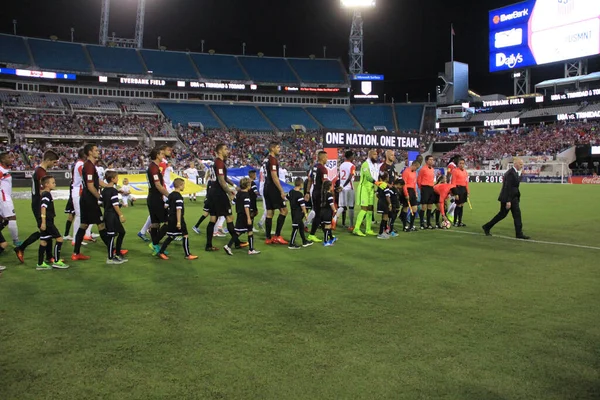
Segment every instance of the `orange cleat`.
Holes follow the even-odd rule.
[[[268,245],[276,243],[274,241],[275,238],[270,238],[272,239],[267,238],[265,241],[265,244]]]
[[[163,253],[159,253],[158,256],[160,258],[164,260],[169,260],[169,257]]]
[[[124,249],[123,248],[120,252],[121,255],[123,256],[128,254],[128,250]]]
[[[249,243],[247,242],[240,242],[240,243],[239,247],[244,248],[249,246]]]
[[[185,259],[190,260],[195,260],[199,258],[198,256],[194,255],[188,255],[190,256],[186,256]]]
[[[279,236],[273,238],[273,243],[275,244],[288,245],[289,243],[283,237]]]
[[[84,241],[92,242],[96,242],[96,238],[95,240],[92,236],[84,236]]]
[[[15,248],[14,250],[17,257],[20,262],[20,263],[24,263],[24,254],[23,250],[19,249],[20,248]]]
[[[349,227],[348,230],[349,232],[353,232],[355,228],[353,227]]]
[[[76,261],[83,261],[88,260],[92,257],[81,254],[72,254],[71,259],[71,260]]]

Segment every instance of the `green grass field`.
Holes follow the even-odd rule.
[[[201,259],[187,262],[177,241],[170,247],[170,261],[156,260],[135,234],[147,216],[144,204],[126,210],[128,235],[125,241],[131,262],[120,266],[106,266],[104,244],[91,244],[83,251],[93,257],[91,261],[72,263],[69,271],[35,271],[36,245],[27,251],[25,265],[19,265],[11,250],[1,256],[0,263],[9,267],[0,277],[0,399],[523,399],[600,399],[600,242],[599,188],[591,186],[551,185],[522,185],[525,233],[540,241],[576,244],[597,248],[582,248],[439,231],[404,234],[390,241],[354,237],[338,231],[340,240],[332,249],[316,246],[298,251],[258,244],[261,255],[252,258],[239,250],[234,257],[203,252],[205,238],[192,233],[191,248]],[[480,226],[496,213],[498,185],[473,185],[472,190],[473,211],[465,210],[466,232],[481,233]],[[18,201],[17,212],[22,239],[33,230],[28,202]],[[492,233],[514,237],[510,216]],[[201,214],[201,202],[187,206],[188,226]],[[66,244],[63,258],[70,258],[71,244]],[[64,227],[64,217],[59,215],[59,227]],[[215,239],[218,247],[226,240]]]

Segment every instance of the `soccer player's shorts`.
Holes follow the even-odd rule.
[[[339,193],[339,207],[354,207],[355,201],[355,194],[353,189],[346,189]]]
[[[304,215],[301,210],[299,211],[293,211],[292,214],[292,224],[296,226],[303,222],[304,216]]]
[[[360,206],[363,207],[372,207],[374,203],[374,190],[370,187],[368,189],[364,189],[364,188],[360,189]]]
[[[440,201],[440,199],[439,194],[438,194],[434,192],[433,200],[433,204],[434,204],[438,205]]]
[[[54,221],[47,221],[46,224],[46,230],[40,230],[40,240],[48,240],[53,238],[57,238],[61,237],[61,235],[57,227],[55,226]]]
[[[167,222],[167,211],[162,195],[158,194],[149,194],[147,201],[147,205],[149,212],[150,219],[152,224],[158,224],[162,223]]]
[[[411,188],[408,188],[408,200],[411,206],[414,207],[418,205],[417,197],[415,189]],[[405,199],[406,201],[406,196]]]
[[[79,191],[78,189],[76,190],[72,190],[70,196],[72,200],[73,204],[74,214],[77,216],[81,216],[81,211],[80,204],[81,194],[80,196]]]
[[[211,199],[209,194],[207,193],[206,197],[205,197],[203,210],[208,213],[210,214],[212,208],[212,204]]]
[[[333,217],[333,213],[332,209],[330,207],[326,208],[325,208],[320,211],[321,223],[323,225],[331,225]]]
[[[1,232],[0,233],[0,243],[5,243],[6,241],[6,240]]]
[[[435,193],[432,186],[421,186],[421,191],[420,204],[424,205],[433,204],[435,203],[434,199],[434,195]]]
[[[107,212],[104,216],[104,220],[106,228],[107,236],[115,236],[119,234],[121,235],[125,233],[124,228],[117,214],[113,212]]]
[[[169,219],[168,224],[167,235],[171,237],[183,236],[188,235],[188,232],[186,223],[184,219],[182,217],[181,222],[181,229],[177,229],[177,223],[176,219]]]
[[[456,202],[457,205],[463,204],[467,202],[467,188],[464,186],[457,186],[456,189],[459,198]]]
[[[385,214],[390,212],[389,207],[386,198],[382,198],[384,199],[378,199],[377,206],[377,213],[380,214]]]
[[[281,196],[280,192],[275,188],[265,188],[264,200],[266,205],[267,210],[277,210],[281,209],[286,208],[286,202]]]
[[[13,202],[12,198],[9,197],[5,200],[0,202],[0,215],[5,218],[7,218],[15,216],[15,211]]]
[[[247,217],[244,212],[244,214],[241,213],[237,215],[235,226],[235,230],[238,235],[253,231],[252,230],[252,226],[248,224]]]
[[[97,225],[103,223],[103,216],[100,207],[96,198],[90,195],[90,197],[82,196],[80,199],[80,208],[83,212],[81,214],[80,218],[82,224],[91,225]]]
[[[222,192],[213,192],[210,196],[211,207],[209,212],[211,216],[222,217],[227,217],[232,215],[232,208],[231,203],[227,194],[221,191]]]
[[[72,196],[70,195],[64,210],[64,213],[69,214],[75,214],[75,210]]]

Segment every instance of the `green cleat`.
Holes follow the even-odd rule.
[[[369,231],[368,232],[367,230],[366,235],[371,236],[377,236],[379,235],[375,232],[371,230]]]
[[[308,235],[307,238],[307,240],[311,241],[315,243],[319,243],[323,241],[319,239],[319,238],[314,235]]]
[[[36,270],[40,271],[47,270],[52,270],[52,266],[49,265],[45,262],[41,263],[43,264],[39,264],[36,266]]]
[[[356,229],[353,231],[353,235],[355,235],[361,237],[366,237],[366,234],[359,230],[360,229]]]
[[[52,268],[61,269],[68,269],[69,267],[70,266],[66,264],[62,261],[64,260],[60,260],[57,262],[52,263]]]

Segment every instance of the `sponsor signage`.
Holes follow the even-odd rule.
[[[71,74],[59,72],[38,71],[34,70],[17,69],[5,68],[0,68],[0,74],[13,75],[29,78],[53,79],[76,80],[76,74]]]
[[[521,105],[525,104],[525,99],[523,98],[512,98],[508,99],[495,100],[487,101],[483,101],[483,107],[493,107],[502,106],[517,105]]]
[[[359,80],[378,81],[384,81],[384,75],[364,74],[355,74],[357,75],[353,75],[353,80]]]
[[[488,120],[484,121],[484,126],[487,127],[499,126],[510,125],[519,125],[520,123],[520,118],[512,118],[510,119],[506,119]]]
[[[600,185],[600,176],[585,176],[581,177],[573,177],[569,178],[569,183],[574,184],[598,185]]]
[[[129,78],[124,77],[120,78],[120,84],[130,85],[153,86],[165,86],[167,81],[163,80],[155,79],[133,78]]]
[[[566,100],[586,98],[600,96],[600,89],[591,89],[587,90],[575,92],[571,92],[551,95],[549,99],[553,102]]]
[[[419,149],[419,138],[415,136],[403,135],[397,135],[385,132],[355,132],[333,131],[327,131],[324,135],[324,148],[336,147],[349,148],[360,148],[397,149]]]
[[[491,72],[509,70],[592,56],[600,53],[600,0],[528,0],[523,2],[489,12],[489,35],[490,63],[489,68]]]
[[[575,113],[563,114],[558,114],[557,116],[557,120],[560,121],[581,120],[586,119],[596,119],[600,118],[600,110],[595,111],[579,112]]]

